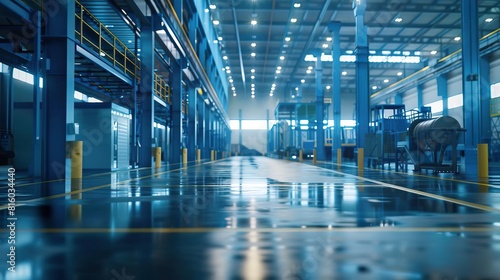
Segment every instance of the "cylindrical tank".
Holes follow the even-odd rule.
[[[460,129],[460,125],[458,121],[452,117],[448,116],[444,116],[438,118],[419,122],[419,123],[414,126],[413,133],[412,137],[419,139],[424,140],[428,143],[436,144],[440,144],[442,146],[447,146],[451,144],[455,137],[457,137],[456,131]]]

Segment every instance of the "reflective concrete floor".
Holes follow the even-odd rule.
[[[19,180],[16,186],[15,273],[8,271],[9,236],[6,181],[1,186],[2,237],[0,242],[1,270],[0,279],[93,279],[119,280],[146,279],[500,279],[500,186],[495,182],[468,182],[452,175],[430,176],[412,176],[388,171],[366,170],[360,173],[353,167],[321,163],[317,165],[258,157],[233,157],[216,161],[190,165],[184,168],[170,165],[157,170],[147,169],[88,175],[81,181],[35,183]]]

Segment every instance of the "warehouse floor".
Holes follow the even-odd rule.
[[[426,175],[411,176],[386,170],[365,170],[361,174],[352,166],[339,167],[328,163],[310,164],[259,157],[232,157],[216,161],[192,164],[184,168],[172,165],[156,169],[144,169],[88,175],[81,181],[58,181],[39,183],[20,180],[16,184],[15,274],[7,270],[10,265],[3,262],[1,279],[279,279],[498,279],[500,272],[500,188],[499,184],[470,182],[448,174],[438,176]],[[0,251],[5,256],[11,250],[5,242],[1,242]],[[9,216],[4,204],[0,209],[6,224]],[[0,196],[7,197],[7,185],[2,183]],[[4,225],[2,234],[6,240],[8,228]]]

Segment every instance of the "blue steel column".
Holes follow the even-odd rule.
[[[491,139],[492,135],[491,128],[490,103],[491,97],[491,92],[490,69],[490,63],[486,57],[482,57],[480,60],[480,79],[481,101],[481,126],[481,137],[480,139],[481,143],[486,143],[490,144]]]
[[[36,28],[36,33],[34,39],[34,48],[33,55],[30,67],[34,77],[33,94],[33,127],[32,150],[32,166],[29,174],[34,177],[41,177],[42,173],[41,158],[42,158],[41,143],[41,117],[40,107],[42,96],[41,97],[40,77],[41,39],[41,12],[36,10],[32,15]]]
[[[188,161],[194,161],[196,156],[197,139],[196,126],[196,108],[197,92],[196,88],[188,88],[187,105],[188,110],[187,114],[188,122],[187,137],[186,142],[187,140],[188,156]]]
[[[466,130],[465,137],[465,169],[468,174],[473,175],[477,175],[477,146],[480,142],[481,136],[481,99],[479,73],[479,64],[480,59],[479,52],[478,19],[478,7],[477,0],[462,0],[462,49],[462,65],[463,103],[463,108],[464,124]]]
[[[148,17],[149,22],[141,22],[141,69],[140,96],[139,119],[140,123],[139,138],[140,147],[139,152],[139,167],[151,167],[153,162],[152,152],[154,133],[153,127],[154,119],[154,100],[153,96],[154,82],[154,32],[153,27],[154,25],[152,17]]]
[[[239,155],[241,155],[242,147],[242,109],[239,109],[239,139],[238,146],[239,144],[238,151]]]
[[[323,161],[325,160],[324,131],[323,125],[324,115],[324,111],[323,107],[324,101],[324,93],[322,83],[322,75],[323,73],[321,57],[322,55],[322,51],[318,49],[313,50],[313,54],[316,58],[316,67],[315,71],[316,75],[316,133],[316,159]]]
[[[399,104],[399,105],[403,104],[403,102],[402,93],[397,93],[394,98],[394,102],[395,104]]]
[[[75,6],[73,1],[61,1],[59,4],[59,11],[47,19],[46,36],[44,35],[46,64],[46,72],[43,105],[44,148],[43,169],[43,176],[45,180],[63,179],[70,176],[70,167],[71,163],[66,158],[66,142],[75,140],[75,135],[71,135],[67,129],[68,124],[74,123],[74,71],[75,49],[74,37],[75,15]]]
[[[180,58],[178,63],[174,62],[171,64],[172,68],[171,79],[171,95],[172,93],[171,102],[172,102],[171,107],[172,108],[171,115],[171,143],[170,158],[170,162],[174,164],[181,162],[182,134],[182,68],[185,62],[185,58]]]
[[[424,106],[423,101],[423,88],[421,84],[417,85],[417,102],[419,110],[420,110],[420,108]]]
[[[365,137],[369,130],[369,115],[370,111],[369,98],[369,54],[368,43],[367,28],[364,23],[364,17],[366,9],[366,0],[357,0],[353,2],[353,6],[356,24],[356,47],[355,51],[356,57],[356,111],[357,133],[356,140],[358,148],[365,148]]]
[[[446,75],[442,74],[436,78],[437,80],[437,86],[438,96],[442,97],[443,106],[443,110],[442,112],[443,116],[448,116],[448,91],[447,80]]]
[[[333,78],[332,79],[333,83],[332,87],[333,93],[333,114],[334,128],[333,132],[332,155],[332,162],[337,162],[337,152],[341,147],[341,83],[341,71],[340,58],[341,54],[340,45],[340,34],[341,22],[330,22],[328,26],[329,30],[333,34],[332,55],[333,60],[332,71]]]

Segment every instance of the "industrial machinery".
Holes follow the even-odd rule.
[[[464,131],[457,120],[449,116],[444,116],[433,119],[418,119],[412,122],[408,131],[409,149],[411,154],[413,154],[414,166],[414,171],[420,171],[424,169],[428,169],[433,171],[433,173],[448,172],[458,173],[458,166],[457,161],[458,155],[457,148],[459,140],[459,135]],[[451,149],[450,161],[447,165],[445,162],[445,153],[448,148]]]

